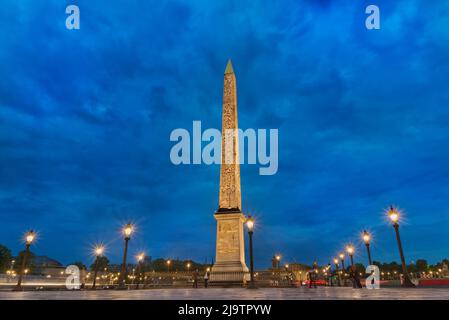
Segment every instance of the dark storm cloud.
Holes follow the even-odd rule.
[[[279,128],[279,172],[274,176],[259,176],[256,166],[242,166],[243,209],[255,212],[259,223],[256,252],[260,266],[266,266],[272,253],[282,251],[287,259],[306,262],[317,259],[324,263],[348,241],[358,242],[357,233],[367,226],[377,234],[377,259],[398,259],[387,247],[394,244],[391,231],[383,220],[382,210],[392,202],[405,208],[408,215],[403,237],[411,260],[424,256],[432,260],[443,258],[449,242],[432,230],[449,227],[447,200],[449,193],[448,141],[449,61],[448,5],[418,1],[378,1],[382,19],[380,31],[367,31],[364,26],[366,2],[345,1],[222,1],[169,2],[129,1],[125,3],[78,1],[81,11],[81,31],[65,30],[65,2],[7,1],[2,4],[0,40],[0,198],[1,242],[18,251],[17,237],[28,227],[38,228],[43,236],[36,250],[67,262],[88,257],[89,242],[100,239],[110,244],[109,256],[119,261],[119,224],[131,218],[140,224],[134,248],[146,248],[152,256],[191,257],[200,260],[214,255],[215,223],[212,216],[218,201],[219,167],[171,165],[169,133],[177,127],[191,128],[193,120],[203,120],[203,128],[221,127],[222,74],[228,58],[232,58],[237,76],[240,124],[242,128]],[[439,244],[426,254],[427,242],[416,239],[431,239]]]

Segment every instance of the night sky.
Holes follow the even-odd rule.
[[[257,267],[268,267],[273,253],[282,253],[284,262],[327,263],[348,242],[356,244],[355,262],[367,263],[360,233],[365,229],[373,232],[372,254],[374,260],[399,261],[394,232],[383,211],[392,203],[405,210],[400,228],[407,262],[422,258],[435,262],[449,256],[449,128],[449,2],[408,0],[396,1],[248,1],[7,1],[0,3],[0,242],[16,252],[23,247],[21,236],[29,227],[39,231],[39,239],[32,251],[68,263],[78,260],[90,263],[92,244],[102,241],[108,246],[107,255],[113,262],[120,262],[123,246],[120,227],[129,220],[136,222],[137,232],[130,242],[130,255],[144,249],[152,257],[194,259],[200,262],[214,258],[216,223],[212,216],[218,205],[219,165],[173,165],[170,161],[170,132],[177,128],[192,129],[192,121],[201,119],[203,128],[221,128],[223,74],[228,58],[232,58],[238,86],[239,127],[279,129],[279,171],[273,176],[259,176],[259,165],[241,165],[243,211],[256,216],[255,251]],[[78,4],[81,12],[81,30],[65,29],[65,9],[68,4]],[[381,12],[381,30],[365,29],[365,6],[377,3]]]

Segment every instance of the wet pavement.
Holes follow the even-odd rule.
[[[28,291],[22,292],[0,291],[0,300],[8,299],[45,300],[91,300],[255,300],[259,299],[276,300],[363,300],[406,300],[410,299],[429,300],[449,300],[449,288],[417,288],[413,289],[401,288],[383,288],[376,290],[344,288],[334,287],[320,287],[316,289],[309,289],[305,287],[298,288],[262,288],[254,290],[250,290],[242,288],[217,288],[181,289],[177,288],[165,289],[127,290],[67,291]]]

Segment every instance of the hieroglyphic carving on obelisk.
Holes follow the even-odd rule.
[[[225,71],[224,78],[223,103],[222,122],[222,136],[221,159],[220,184],[219,203],[219,211],[237,211],[241,210],[240,168],[239,164],[238,143],[238,136],[237,131],[238,127],[237,106],[236,79],[231,60],[229,60]]]

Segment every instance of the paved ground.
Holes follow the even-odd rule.
[[[198,289],[159,289],[139,290],[121,291],[109,290],[87,291],[38,291],[20,292],[0,291],[0,300],[11,299],[55,300],[68,299],[72,300],[89,299],[117,300],[121,299],[162,300],[176,300],[180,299],[201,300],[222,300],[245,299],[249,300],[260,299],[283,300],[352,299],[378,299],[385,300],[414,299],[425,300],[430,299],[449,300],[449,288],[419,288],[413,289],[391,288],[382,288],[378,290],[343,288],[321,287],[314,289],[302,288],[266,288],[254,290],[250,290],[241,288],[220,288]]]

